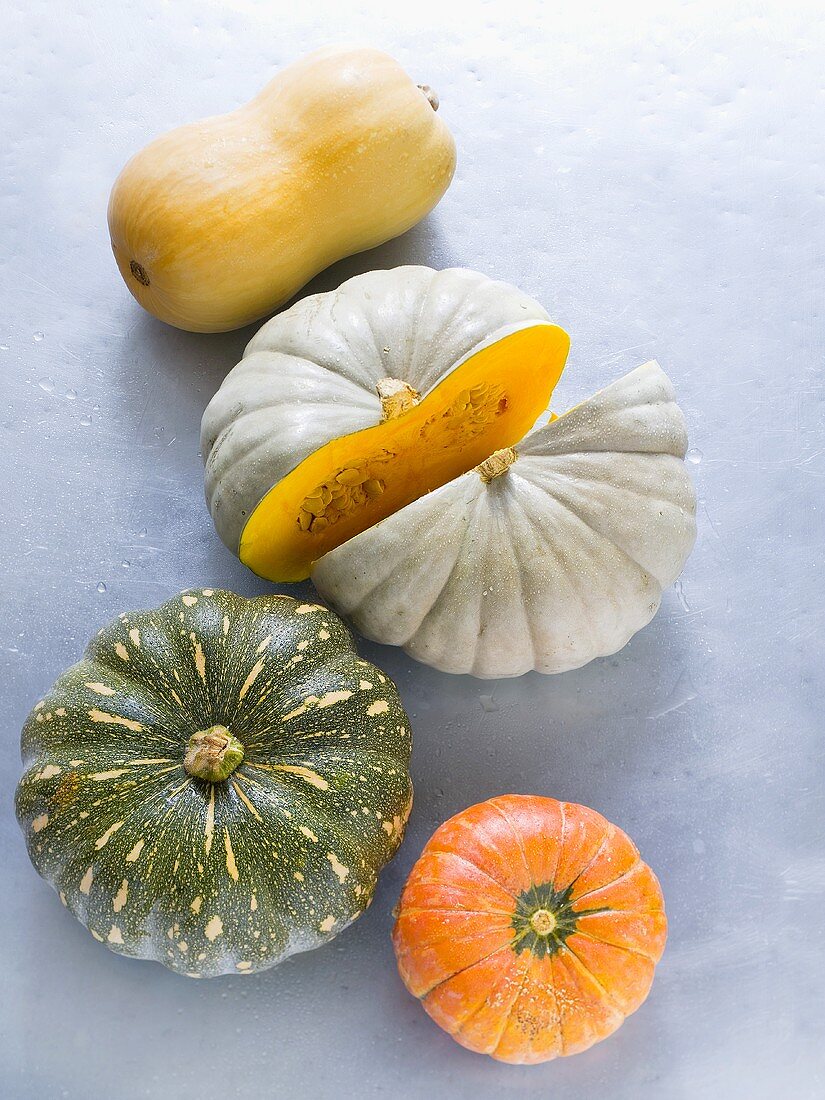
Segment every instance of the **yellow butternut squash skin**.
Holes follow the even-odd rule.
[[[319,271],[340,259],[380,244],[410,229],[436,205],[450,183],[455,165],[455,144],[427,89],[420,88],[389,55],[369,48],[330,47],[313,53],[284,69],[248,104],[235,111],[178,128],[153,141],[127,163],[114,184],[107,213],[112,246],[122,276],[138,303],[161,320],[190,331],[223,331],[240,327],[272,313]]]

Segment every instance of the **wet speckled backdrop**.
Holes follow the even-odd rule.
[[[2,651],[3,687],[0,1092],[11,1100],[345,1096],[624,1098],[813,1098],[825,1094],[822,981],[825,964],[823,809],[823,502],[825,455],[822,316],[825,234],[825,29],[819,4],[424,3],[4,1],[0,115],[3,127],[0,371],[4,502]],[[392,51],[418,80],[434,85],[461,152],[456,181],[435,214],[401,240],[333,267],[311,286],[319,291],[371,266],[463,264],[519,284],[572,333],[573,346],[558,405],[571,403],[654,355],[673,377],[691,429],[690,463],[700,496],[700,538],[683,576],[654,621],[620,654],[567,676],[491,683],[446,677],[373,645],[364,650],[395,677],[414,721],[417,800],[407,840],[367,916],[328,947],[258,977],[196,983],[108,953],[71,919],[29,866],[11,809],[23,716],[102,623],[120,610],[153,605],[184,586],[214,584],[251,594],[265,589],[220,545],[204,508],[197,431],[202,410],[252,331],[205,337],[171,330],[141,312],[118,279],[104,224],[108,188],[124,160],[152,136],[178,123],[236,106],[302,51],[342,38],[368,41]],[[590,803],[629,832],[663,880],[672,938],[648,1003],[612,1038],[585,1055],[535,1068],[509,1068],[463,1051],[433,1026],[396,977],[388,935],[401,881],[435,825],[468,803],[511,789]]]

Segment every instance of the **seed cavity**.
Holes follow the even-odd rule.
[[[385,481],[372,475],[370,468],[375,459],[365,459],[357,463],[341,468],[327,481],[317,486],[304,500],[298,513],[297,524],[302,532],[319,535],[345,517],[362,508],[382,495],[386,487]],[[387,451],[386,455],[377,456],[379,461],[391,457]]]
[[[376,501],[386,491],[386,481],[376,475],[376,468],[397,457],[391,451],[383,449],[377,453],[341,467],[308,493],[298,510],[296,522],[300,531],[307,534],[320,535],[336,524]],[[502,386],[492,383],[480,382],[459,392],[448,407],[428,418],[420,428],[421,441],[450,449],[460,446],[484,433],[492,422],[508,409],[508,398]],[[420,396],[406,384],[393,379],[384,379],[378,385],[385,420],[395,418],[416,405]]]
[[[509,402],[503,388],[499,385],[488,383],[477,383],[459,393],[448,407],[439,413],[433,415],[423,424],[420,432],[422,440],[433,437],[445,429],[452,435],[460,431],[462,442],[472,439],[483,433],[489,424],[507,410]],[[457,444],[457,439],[448,439],[447,443],[451,448]]]

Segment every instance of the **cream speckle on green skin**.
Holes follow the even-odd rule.
[[[319,925],[319,930],[322,932],[330,932],[333,928],[336,922],[334,917],[331,913],[321,921]]]
[[[330,863],[333,871],[342,885],[346,880],[350,873],[350,868],[342,864],[334,852],[330,851],[325,854]]]
[[[140,634],[138,628],[133,628],[129,630],[129,636],[134,646],[138,648],[140,647]]]
[[[226,857],[226,866],[228,874],[236,883],[239,879],[239,875],[228,829],[224,829],[224,838]]]
[[[204,831],[204,850],[207,857],[210,853],[214,835],[215,809],[215,792],[214,785],[211,786]]]
[[[94,682],[90,682],[85,685],[88,689],[96,694],[103,696],[113,696],[117,693],[114,689],[102,683]]]
[[[125,645],[121,642],[117,642],[114,648],[118,657],[125,662],[129,663],[129,655]]]
[[[258,765],[252,764],[251,767],[261,770],[293,774],[302,779],[314,787],[322,791],[329,791],[329,783],[325,780],[315,771],[305,766],[295,765]]]
[[[198,597],[191,595],[182,595],[181,598],[182,602],[188,607],[192,607],[196,605],[198,601]]]
[[[142,724],[136,721],[96,709],[91,709],[88,713],[88,717],[94,722],[112,725],[121,726],[137,733],[144,732],[144,728]]]
[[[56,765],[49,764],[38,772],[35,776],[35,779],[41,781],[49,779],[61,774],[62,768]]]
[[[305,701],[303,704],[281,717],[281,722],[284,723],[305,713],[308,708],[308,701]]]
[[[377,700],[370,705],[367,709],[367,714],[373,717],[387,712],[389,708],[389,705],[387,701],[382,699],[383,700]]]
[[[81,894],[88,895],[90,892],[91,886],[93,881],[94,871],[93,867],[89,867],[86,871],[79,883],[79,890]]]
[[[210,942],[214,942],[216,938],[223,933],[223,922],[220,916],[213,915],[209,920],[205,926],[204,931],[205,936]]]
[[[205,657],[202,646],[194,633],[189,634],[193,645],[193,654],[196,669],[201,680],[206,684],[206,670]]]
[[[145,845],[145,840],[142,838],[138,840],[125,857],[126,862],[135,862],[139,857]]]
[[[123,821],[119,821],[110,826],[95,842],[95,848],[99,850],[106,846],[112,837],[123,825]]]
[[[124,878],[119,889],[113,900],[113,910],[116,914],[123,908],[127,901],[128,897],[128,881]]]
[[[349,699],[354,693],[350,690],[340,690],[327,692],[317,700],[317,705],[318,709],[322,709],[335,704],[335,703]]]
[[[243,700],[249,690],[264,667],[264,662],[262,658],[254,666],[247,677],[239,692],[239,701]]]
[[[232,787],[239,798],[246,808],[259,823],[263,824],[263,819],[254,805],[244,793],[238,783],[236,778],[233,778],[231,782]]]
[[[300,826],[299,831],[308,839],[314,843],[318,843],[318,837],[309,829],[305,826]]]

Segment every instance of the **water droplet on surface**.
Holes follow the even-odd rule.
[[[479,700],[485,713],[497,712],[500,708],[493,695],[480,695]]]
[[[70,401],[74,401],[77,397],[77,393],[75,389],[68,389],[65,394],[66,399]]]
[[[686,457],[687,461],[693,464],[698,464],[702,461],[703,455],[701,451],[697,448],[690,448],[687,452]]]
[[[92,423],[92,419],[89,415],[85,415],[80,419],[79,423],[83,426],[90,426]]]
[[[45,377],[38,380],[38,385],[45,393],[53,393],[55,388],[55,383],[51,378]]]
[[[129,560],[124,559],[121,563],[121,567],[125,569],[129,569],[131,564]]]
[[[97,593],[104,594],[107,590],[107,585],[101,580],[97,585]]]
[[[41,331],[38,331],[33,334],[33,338],[37,343],[43,340],[45,336],[45,333]]]
[[[147,530],[144,526],[138,533],[138,538],[144,539],[147,535]]]
[[[6,351],[10,350],[10,346],[8,344],[2,343],[4,344],[0,344],[0,351]]]

